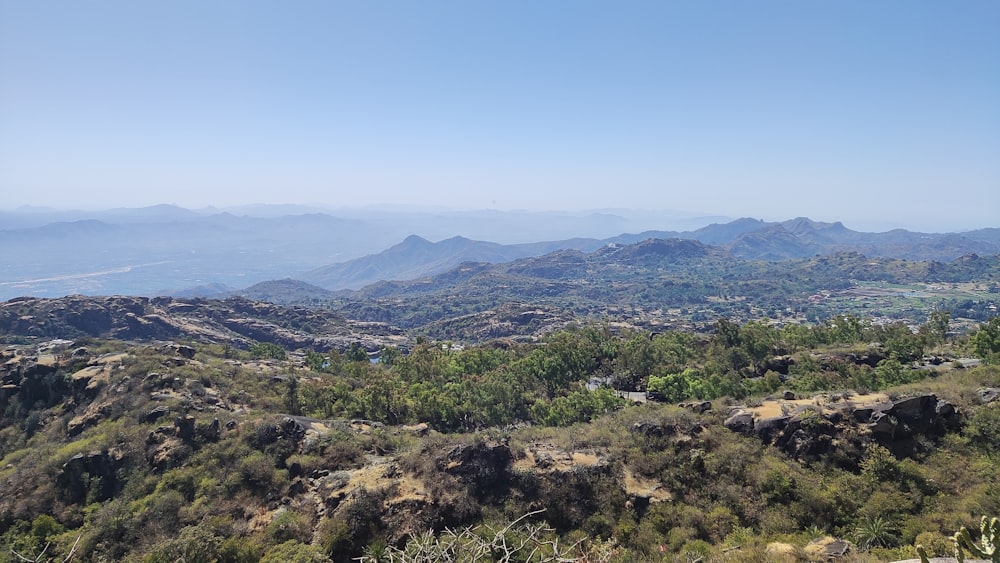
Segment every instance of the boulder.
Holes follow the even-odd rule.
[[[300,442],[305,438],[306,432],[306,428],[296,420],[294,418],[285,416],[282,420],[280,426],[280,434],[282,438],[288,439],[296,443]]]
[[[856,408],[851,412],[851,416],[853,420],[859,423],[867,423],[871,421],[872,416],[877,410],[873,407],[862,407],[860,408]]]
[[[148,423],[156,421],[170,413],[170,408],[166,406],[158,406],[147,412],[139,418],[139,423]]]
[[[194,437],[195,431],[195,426],[196,418],[190,415],[180,416],[175,419],[175,432],[178,437],[185,441],[190,440]]]
[[[745,410],[739,409],[725,420],[724,425],[727,429],[744,434],[751,434],[754,429],[754,421],[753,414],[750,412]]]
[[[218,441],[221,435],[221,424],[218,418],[214,418],[211,423],[204,425],[199,425],[197,429],[198,434],[204,441],[214,442]]]
[[[805,553],[810,559],[827,561],[833,559],[846,556],[850,551],[852,546],[849,542],[828,536],[811,541],[804,549]]]
[[[634,423],[630,429],[631,432],[637,433],[651,437],[662,437],[670,435],[674,433],[676,429],[671,425],[664,425],[659,422],[653,421],[642,421]]]
[[[91,499],[98,502],[108,500],[120,491],[124,483],[118,477],[118,471],[123,467],[124,455],[119,450],[109,450],[75,454],[63,465],[58,481],[64,490],[66,499],[72,502],[80,502]]]
[[[776,435],[784,431],[788,423],[792,417],[786,415],[759,419],[753,422],[753,431],[763,442],[770,443]]]
[[[757,371],[759,375],[763,375],[770,371],[787,376],[791,366],[795,365],[796,361],[791,355],[783,355],[779,356],[775,356],[764,361]]]
[[[712,405],[710,401],[699,401],[701,402],[696,402],[680,403],[678,406],[681,408],[685,408],[690,410],[696,413],[701,414],[708,411],[712,409]]]
[[[979,401],[983,404],[987,404],[995,401],[1000,399],[1000,388],[982,388],[978,390]]]
[[[900,399],[894,402],[892,407],[889,411],[890,414],[904,420],[912,421],[921,420],[927,417],[928,414],[933,414],[937,399],[935,395],[923,395]]]
[[[158,472],[162,472],[172,468],[179,467],[191,454],[192,448],[179,439],[162,433],[151,432],[147,440],[149,446],[146,451],[146,459],[152,469]]]
[[[459,444],[450,449],[443,457],[438,459],[438,464],[446,472],[455,476],[469,487],[479,497],[488,496],[505,487],[508,475],[507,471],[514,458],[508,444],[493,440],[483,440],[468,444]]]
[[[885,412],[875,412],[871,418],[867,426],[870,431],[874,434],[879,434],[883,435],[882,437],[894,438],[899,427],[899,420]]]
[[[185,345],[175,345],[170,346],[171,350],[178,355],[189,360],[194,358],[196,351],[193,347]]]

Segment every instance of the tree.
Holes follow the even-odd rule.
[[[249,346],[248,350],[255,359],[266,359],[287,360],[287,354],[283,347],[276,344],[268,342],[258,342]]]
[[[349,361],[358,362],[369,362],[369,357],[367,352],[359,342],[353,342],[344,355]]]
[[[379,357],[379,362],[384,365],[390,367],[394,365],[402,355],[402,354],[398,347],[392,346],[382,347]]]
[[[936,310],[930,314],[926,323],[920,326],[919,333],[924,340],[925,345],[930,346],[942,343],[945,341],[949,327],[950,317],[950,313],[946,311]]]
[[[299,383],[298,379],[295,375],[291,375],[288,379],[288,387],[285,399],[285,407],[288,413],[292,415],[301,415],[302,413],[301,404],[299,394]]]
[[[976,355],[981,359],[992,362],[995,361],[1000,354],[1000,317],[995,317],[985,324],[979,326],[979,330],[970,338],[970,343]]]

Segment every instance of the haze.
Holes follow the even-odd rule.
[[[0,0],[0,207],[102,208],[170,203],[192,207],[271,203],[319,204],[328,206],[417,205],[473,209],[666,209],[773,220],[804,216],[862,227],[883,223],[929,232],[995,226],[1000,194],[1000,2],[527,2],[288,2],[23,2]]]

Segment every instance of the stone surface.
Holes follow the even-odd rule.
[[[744,410],[738,410],[725,420],[724,425],[727,429],[744,434],[749,434],[753,432],[754,428],[754,418],[752,413]]]
[[[979,399],[982,404],[987,404],[995,401],[1000,399],[1000,388],[980,388],[978,392]]]

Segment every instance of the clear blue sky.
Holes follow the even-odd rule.
[[[113,207],[173,203],[191,207],[250,203],[407,204],[506,209],[660,208],[775,219],[804,215],[823,220],[896,223],[925,230],[1000,225],[1000,1],[984,1],[585,1],[577,0],[451,1],[107,1],[0,0],[0,208],[29,204],[62,207]]]

